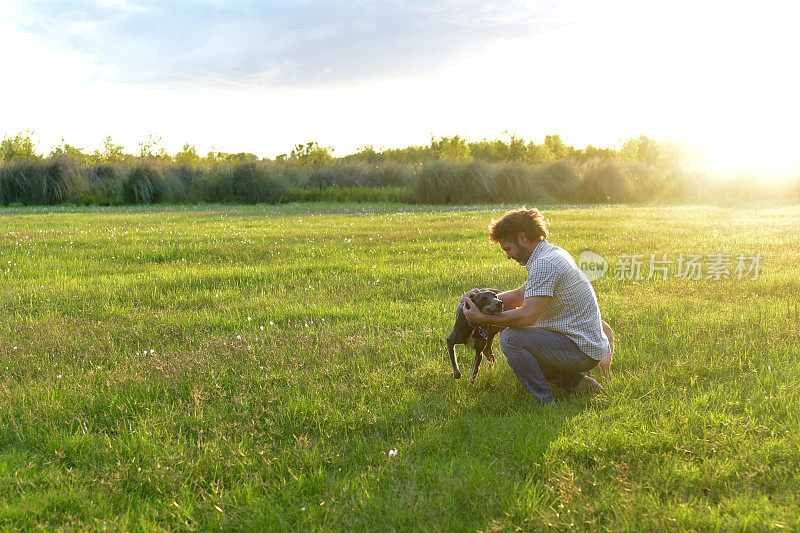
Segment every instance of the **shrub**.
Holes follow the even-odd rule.
[[[51,205],[76,198],[88,189],[88,183],[83,174],[79,172],[76,161],[61,157],[47,159],[44,165],[44,171],[41,176],[41,181],[32,189],[35,194],[32,199],[32,203]]]
[[[230,176],[233,194],[232,200],[245,203],[277,203],[281,201],[287,188],[286,183],[269,163],[242,163],[234,167]]]
[[[594,159],[582,164],[579,169],[581,184],[581,200],[589,202],[620,202],[629,200],[631,196],[631,185],[628,174],[618,161]]]
[[[372,174],[374,171],[368,164],[359,162],[352,162],[348,163],[332,164],[316,168],[309,173],[307,180],[308,187],[327,188],[336,186],[341,187],[359,187],[374,186],[377,182]]]
[[[231,169],[230,165],[222,165],[214,168],[207,173],[201,175],[193,181],[190,187],[190,194],[192,198],[200,200],[204,202],[213,203],[232,201],[233,196],[231,178]]]
[[[128,170],[127,176],[122,185],[122,197],[125,203],[134,204],[140,204],[157,203],[162,201],[163,186],[160,172],[156,166],[140,162]]]
[[[6,205],[12,202],[20,202],[27,205],[50,205],[73,199],[85,191],[88,185],[82,175],[78,172],[74,163],[64,158],[52,158],[44,161],[19,159],[8,162],[0,169],[0,202]]]
[[[558,161],[541,165],[536,168],[536,179],[540,181],[544,190],[554,199],[562,201],[574,201],[578,196],[578,192],[580,188],[580,180],[578,175],[576,162],[568,161]]]
[[[76,199],[77,203],[85,205],[117,205],[123,203],[121,192],[123,180],[123,170],[115,164],[101,164],[91,167],[85,168],[84,173],[88,185],[86,191]]]
[[[390,187],[405,187],[410,183],[413,176],[413,171],[409,165],[404,165],[392,162],[377,166],[376,170],[377,186]]]
[[[492,195],[493,177],[492,169],[487,163],[479,161],[466,163],[449,160],[440,160],[423,165],[416,175],[412,185],[415,200],[421,203],[464,203],[489,201]]]
[[[548,193],[543,183],[541,173],[537,172],[537,167],[518,162],[509,162],[494,164],[495,173],[493,200],[503,202],[531,202],[548,201],[552,199]]]
[[[0,169],[0,202],[7,207],[11,203],[20,202],[25,204],[29,203],[30,191],[31,184],[42,171],[42,164],[36,161],[19,159],[4,163]]]
[[[179,165],[172,165],[165,168],[164,173],[178,179],[188,188],[190,188],[192,184],[203,172],[202,168],[186,164],[181,164]]]
[[[376,165],[361,161],[346,160],[317,168],[308,173],[306,179],[298,182],[303,186],[320,188],[339,187],[356,187],[360,188],[373,187],[402,186],[406,185],[411,181],[412,171],[408,165],[402,165],[395,163]]]
[[[178,174],[167,172],[162,172],[161,185],[161,197],[160,201],[170,203],[183,203],[189,201],[189,195],[190,185]]]

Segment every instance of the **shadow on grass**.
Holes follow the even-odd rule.
[[[508,368],[501,372],[502,366],[485,373],[473,388],[464,379],[457,381],[443,374],[429,372],[407,376],[404,386],[408,394],[389,409],[384,406],[369,420],[349,425],[346,432],[333,437],[329,444],[336,450],[335,460],[304,480],[297,490],[279,495],[280,504],[273,508],[272,520],[275,525],[354,529],[426,529],[465,530],[488,529],[495,523],[522,525],[558,503],[545,486],[547,474],[542,466],[551,443],[562,435],[565,427],[589,405],[590,400],[558,400],[554,406],[543,406],[518,384]]]

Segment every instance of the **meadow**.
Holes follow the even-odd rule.
[[[564,530],[800,530],[800,205],[743,202],[735,205],[537,205],[550,222],[551,240],[574,256],[588,249],[609,260],[609,273],[593,282],[603,317],[616,331],[614,377],[600,395],[575,399],[558,392],[554,407],[542,407],[520,386],[496,344],[497,365],[483,367],[474,386],[451,377],[445,345],[460,294],[474,287],[514,288],[524,283],[525,271],[487,240],[487,225],[510,205],[424,206],[380,204],[291,203],[278,205],[229,205],[0,208],[0,529],[93,530]],[[682,254],[701,255],[705,269],[697,280],[678,276],[677,263],[669,266],[667,279],[647,279],[651,254],[675,260]],[[618,266],[635,253],[643,255],[642,280],[615,275]],[[709,277],[712,256],[731,254],[730,279]],[[760,272],[736,272],[737,257],[758,255]],[[464,346],[457,348],[462,368],[472,359]]]

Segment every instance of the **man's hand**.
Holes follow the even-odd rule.
[[[463,295],[461,299],[461,302],[466,304],[467,301],[471,301],[471,297],[472,298],[480,292],[480,289],[476,288],[474,288]]]
[[[462,300],[464,303],[463,311],[468,321],[475,323],[482,323],[482,318],[484,315],[479,309],[476,304],[472,301],[471,296],[467,298]]]

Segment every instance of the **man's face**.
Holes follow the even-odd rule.
[[[527,239],[523,236],[522,238],[518,238],[513,241],[500,240],[499,243],[502,249],[506,254],[508,258],[517,261],[520,265],[525,266],[532,252],[532,248],[528,244]]]

